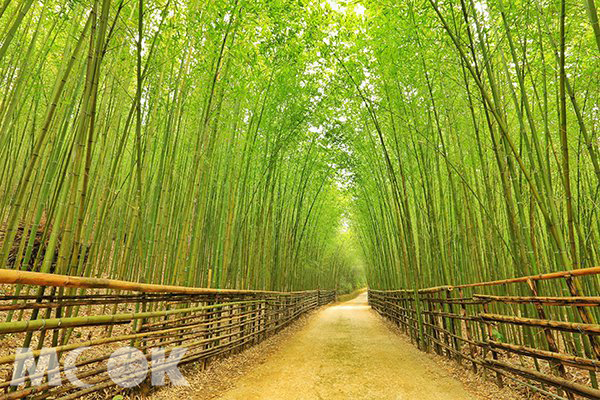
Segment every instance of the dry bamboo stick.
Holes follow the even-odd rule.
[[[568,277],[579,276],[596,275],[600,274],[600,267],[589,267],[591,268],[586,268],[564,271],[535,275],[511,278],[502,280],[491,281],[457,285],[447,285],[421,289],[417,292],[424,293],[435,292],[445,290],[451,290],[459,288],[493,286],[505,284],[526,282],[530,280],[534,281],[555,279]]]
[[[241,294],[249,295],[266,294],[289,295],[312,293],[317,291],[302,291],[288,292],[241,290],[200,288],[168,285],[148,284],[117,280],[98,278],[79,277],[26,271],[4,269],[0,269],[0,284],[24,284],[46,286],[77,288],[98,288],[120,290],[137,291],[147,293],[175,293],[198,294],[230,294],[234,295]]]
[[[589,387],[579,384],[554,376],[544,374],[537,371],[521,367],[497,360],[486,359],[485,363],[492,366],[503,369],[512,373],[536,380],[540,382],[549,384],[562,389],[566,391],[592,399],[600,399],[600,390]]]
[[[474,294],[473,297],[481,299],[483,301],[494,301],[506,303],[524,304],[533,303],[558,306],[587,306],[591,307],[600,306],[600,296],[562,297],[527,296],[499,296],[479,294]]]
[[[121,323],[127,323],[139,319],[158,317],[176,314],[200,311],[226,305],[241,304],[239,303],[222,303],[222,304],[170,310],[150,312],[132,313],[127,313],[107,315],[76,317],[43,319],[10,322],[0,323],[0,333],[33,332],[31,331],[50,329],[72,327],[77,327]]]
[[[600,325],[596,324],[589,324],[570,322],[547,320],[500,315],[494,314],[483,313],[478,315],[482,320],[520,325],[531,326],[543,328],[549,328],[557,330],[586,334],[591,334],[600,335]]]
[[[490,346],[526,356],[542,358],[548,360],[552,360],[566,364],[579,369],[593,370],[600,371],[600,361],[562,353],[544,350],[512,344],[498,342],[490,340],[488,343]]]

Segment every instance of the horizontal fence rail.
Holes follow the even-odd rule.
[[[336,293],[332,290],[319,290],[292,292],[280,292],[237,290],[223,290],[144,284],[113,280],[75,277],[0,269],[0,284],[6,284],[0,296],[0,316],[5,322],[0,323],[0,399],[43,398],[75,399],[100,390],[107,395],[122,390],[111,377],[108,365],[111,354],[119,348],[132,347],[142,352],[148,361],[149,368],[143,385],[148,385],[152,370],[165,370],[173,366],[167,362],[174,350],[187,349],[177,366],[195,362],[206,363],[212,359],[234,353],[256,344],[279,331],[308,311],[335,301]],[[14,369],[23,370],[26,356],[17,354],[16,347],[26,347],[38,362],[48,350],[56,351],[59,361],[56,370],[63,377],[61,385],[55,387],[46,375],[53,370],[30,373],[22,377],[13,377]],[[163,349],[166,363],[156,365],[151,361],[152,349]],[[77,349],[82,350],[75,363],[67,365],[64,354]],[[77,371],[76,376],[84,385],[63,378],[73,371]]]
[[[574,399],[581,398],[600,399],[596,372],[600,371],[600,342],[599,307],[600,267],[521,277],[504,280],[452,286],[443,286],[414,290],[369,290],[369,303],[374,310],[400,327],[410,338],[411,342],[423,350],[436,353],[464,364],[476,371],[481,367],[502,387],[507,378],[544,397],[560,399]]]

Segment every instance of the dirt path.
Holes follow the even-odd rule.
[[[409,343],[389,330],[367,304],[366,293],[353,300],[327,308],[314,317],[306,327],[289,340],[284,347],[275,353],[265,362],[241,378],[232,389],[222,395],[219,399],[228,400],[300,399],[304,400],[319,399],[378,399],[403,400],[407,399],[432,400],[475,399],[472,395],[467,394],[462,384],[454,379]]]

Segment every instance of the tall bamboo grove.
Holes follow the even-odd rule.
[[[115,0],[21,2],[8,0],[0,4],[0,214],[2,223],[0,261],[9,268],[82,276],[98,276],[145,282],[223,288],[229,287],[278,290],[325,289],[353,289],[361,279],[354,262],[338,256],[344,241],[340,236],[343,199],[349,195],[340,190],[340,177],[328,139],[310,127],[325,98],[319,92],[322,76],[311,74],[308,65],[317,55],[323,34],[318,27],[327,17],[316,12],[308,19],[297,4],[237,1]]]
[[[356,266],[364,262],[372,288],[421,287],[488,280],[598,265],[600,236],[599,83],[600,31],[595,0],[509,1],[504,0],[346,1],[145,1],[93,0],[78,2],[4,0],[0,9],[0,155],[2,238],[0,257],[8,267],[85,276],[106,276],[138,281],[213,287],[283,289],[354,287],[361,281]]]

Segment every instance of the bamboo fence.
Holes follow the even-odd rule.
[[[0,374],[6,370],[6,376],[0,375],[0,399],[42,398],[72,399],[100,391],[107,395],[112,395],[124,389],[113,382],[107,368],[109,358],[114,350],[127,346],[135,347],[151,360],[151,348],[163,348],[167,360],[173,349],[188,349],[179,364],[200,363],[204,365],[214,359],[232,354],[254,345],[279,331],[307,312],[335,300],[336,294],[331,290],[317,290],[290,292],[210,289],[137,283],[115,280],[75,277],[0,269],[0,283],[78,289],[77,295],[57,297],[53,295],[0,295],[0,312],[22,312],[18,321],[0,323],[0,335],[14,335],[16,340],[24,338],[38,361],[43,347],[55,349],[59,357],[58,371],[63,378],[63,385],[53,387],[42,373],[29,374],[11,383],[13,370],[24,358],[13,351],[0,357]],[[76,359],[76,375],[87,387],[80,387],[64,379],[73,367],[64,362],[66,351],[88,348]],[[164,370],[172,366],[168,363],[150,365],[147,378],[140,386],[149,385],[150,372]],[[31,385],[36,378],[44,378],[41,384]],[[49,318],[52,312],[61,318]]]
[[[502,387],[508,378],[543,397],[561,399],[575,399],[579,398],[600,399],[596,374],[600,371],[600,326],[597,322],[600,296],[584,294],[580,287],[594,287],[600,276],[600,267],[462,285],[436,287],[414,290],[369,290],[369,303],[379,313],[399,326],[420,349],[453,359],[475,371],[482,368]],[[560,296],[543,296],[544,293],[560,293]]]

